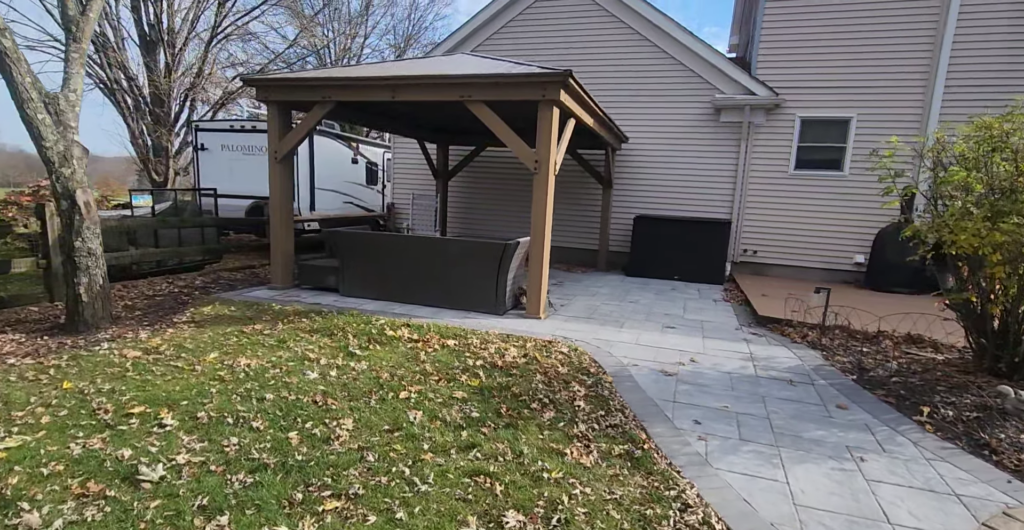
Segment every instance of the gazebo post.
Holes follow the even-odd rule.
[[[614,176],[614,158],[615,154],[611,146],[606,146],[605,151],[604,166],[602,188],[602,200],[601,204],[597,262],[598,270],[603,271],[608,271],[608,260],[610,233],[610,222],[612,203],[612,199]]]
[[[536,151],[537,164],[532,186],[531,222],[526,316],[542,319],[546,316],[554,193],[559,119],[559,108],[551,101],[541,101],[538,105],[536,140]]]
[[[438,197],[438,226],[441,237],[447,237],[448,204],[449,194],[449,145],[441,143],[436,144],[436,157],[435,164],[436,168],[435,183],[436,193]]]
[[[287,104],[275,102],[267,102],[267,120],[269,175],[269,225],[270,247],[270,287],[282,289],[292,287],[294,283],[294,198],[294,156],[283,156],[276,160],[276,153],[282,151],[282,142],[292,128],[292,111]]]

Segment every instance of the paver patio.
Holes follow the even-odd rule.
[[[744,324],[717,286],[632,278],[612,273],[572,273],[552,271],[550,283],[552,316],[542,321],[511,314],[502,317],[442,309],[343,297],[334,293],[298,289],[282,290],[252,289],[227,295],[236,299],[306,304],[431,320],[474,328],[571,339],[591,353],[608,371],[620,392],[662,450],[675,462],[734,530],[970,530],[1006,508],[1024,503],[1024,485],[988,464],[935,437],[864,390],[822,360],[815,351]]]

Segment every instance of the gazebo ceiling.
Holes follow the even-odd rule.
[[[468,53],[448,55],[302,71],[246,76],[242,82],[256,89],[256,99],[284,104],[296,111],[309,112],[319,103],[330,101],[335,104],[323,117],[433,143],[444,143],[454,146],[480,146],[501,147],[505,145],[464,103],[470,101],[482,101],[532,148],[537,124],[537,101],[554,100],[564,109],[560,125],[574,117],[581,124],[569,143],[573,150],[618,148],[629,139],[568,70]]]

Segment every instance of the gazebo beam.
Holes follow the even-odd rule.
[[[614,175],[614,165],[615,151],[610,147],[605,148],[604,169],[604,181],[602,184],[602,196],[598,243],[598,251],[597,264],[598,270],[604,271],[608,270],[608,260],[610,240],[610,229]]]
[[[487,149],[487,145],[475,146],[474,149],[468,153],[452,168],[448,174],[448,179],[449,181],[459,174],[464,169],[474,160]]]
[[[555,171],[559,122],[559,109],[552,101],[541,101],[538,106],[536,141],[536,154],[538,162],[536,167],[532,185],[531,222],[526,316],[536,318],[545,318],[547,305],[552,223],[554,205]]]
[[[523,82],[508,81],[500,83],[462,83],[363,85],[351,85],[341,86],[328,84],[292,85],[283,86],[263,85],[256,87],[256,99],[262,101],[341,101],[465,101],[469,100],[482,101],[525,101],[556,100],[560,98],[562,82],[527,83]]]
[[[437,166],[430,153],[428,148],[423,140],[417,140],[418,145],[424,158],[430,172],[435,181],[438,177],[438,173]]]
[[[616,149],[621,149],[622,141],[603,120],[599,120],[594,113],[589,110],[590,105],[581,102],[568,92],[564,90],[560,93],[560,102],[574,117],[596,134],[601,137],[606,144]]]
[[[276,162],[285,157],[291,156],[294,152],[316,127],[336,105],[336,102],[330,101],[324,101],[316,104],[304,117],[301,122],[288,132],[276,149],[271,152]]]
[[[269,170],[269,227],[271,263],[270,270],[270,287],[282,289],[292,287],[294,282],[294,200],[293,196],[295,184],[294,175],[294,157],[286,156],[278,160],[268,156]],[[267,102],[267,128],[269,152],[279,152],[282,148],[283,140],[292,129],[291,122],[291,108],[283,103]]]
[[[446,144],[436,144],[436,158],[435,162],[436,166],[435,185],[436,191],[438,198],[438,226],[441,237],[447,237],[448,202],[449,196],[449,146]]]
[[[561,166],[574,130],[576,122],[575,118],[569,117],[558,141],[557,152],[555,156],[555,174],[557,175]]]
[[[603,173],[594,167],[578,150],[571,148],[568,151],[569,156],[575,160],[580,167],[600,185],[606,188],[606,182],[605,173]]]
[[[486,103],[477,101],[465,101],[465,105],[484,125],[516,155],[529,170],[537,171],[539,157],[529,145],[518,136]]]

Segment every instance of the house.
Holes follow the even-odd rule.
[[[629,138],[615,158],[616,178],[611,202],[610,247],[613,265],[627,261],[633,218],[642,214],[660,214],[732,221],[728,256],[734,267],[806,275],[810,269],[844,277],[862,272],[874,233],[894,217],[885,208],[867,154],[890,136],[915,137],[941,123],[1002,106],[1024,91],[1024,3],[1012,0],[737,0],[730,48],[736,58],[729,59],[644,0],[494,0],[433,50],[432,55],[469,52],[570,69]],[[507,150],[487,150],[449,184],[448,234],[471,237],[511,237],[529,234],[531,175]],[[554,261],[592,264],[596,258],[602,188],[575,163],[564,163],[556,180],[552,251]],[[398,225],[410,226],[413,194],[428,196],[435,192],[434,180],[416,142],[399,138],[395,142],[393,194]],[[583,153],[596,166],[601,154]],[[453,161],[465,154],[452,149]]]
[[[1024,92],[1024,2],[1016,0],[736,0],[730,49],[752,74],[775,89],[786,102],[769,114],[766,123],[756,126],[740,216],[738,263],[770,266],[776,265],[845,271],[863,271],[856,256],[868,256],[875,232],[894,218],[894,212],[880,207],[879,187],[867,154],[895,135],[912,140],[944,123],[963,123],[972,115],[1001,110]]]

